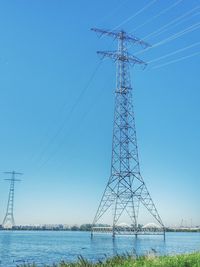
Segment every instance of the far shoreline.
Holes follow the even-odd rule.
[[[68,229],[46,228],[1,228],[0,231],[4,232],[19,231],[29,232],[33,231],[38,232],[44,231],[59,232],[91,232],[91,230],[84,230],[78,229],[74,230],[72,229]],[[176,229],[178,230],[170,229],[166,229],[165,233],[200,233],[200,229]]]

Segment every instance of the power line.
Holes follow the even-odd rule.
[[[42,137],[38,145],[40,148],[43,144],[45,139],[46,140],[48,138],[48,134],[51,129],[51,127],[49,126],[44,135],[43,138]],[[67,105],[66,101],[59,109],[58,113],[57,114],[57,115],[63,113],[64,110]],[[37,155],[36,156],[34,152],[33,152],[29,159],[30,160],[34,159]],[[57,117],[53,119],[52,120],[52,124],[57,121]]]
[[[200,22],[199,22],[195,24],[175,34],[159,42],[152,46],[152,47],[156,47],[163,44],[167,43],[167,42],[175,39],[190,32],[195,30],[199,28],[200,26]]]
[[[200,28],[200,23],[197,23],[179,32],[174,34],[167,38],[158,42],[150,47],[146,49],[147,52],[148,50],[159,46],[171,41],[180,37],[197,29]],[[142,50],[144,51],[140,51],[135,54],[137,55],[143,53],[145,50]]]
[[[71,126],[71,129],[69,129],[62,141],[59,143],[57,147],[54,151],[43,163],[39,168],[39,170],[43,168],[49,162],[54,158],[63,145],[66,139],[66,136],[71,132],[72,128]],[[93,107],[97,105],[97,102],[93,101],[92,100],[92,104],[91,102],[89,106],[88,104],[88,109],[83,113],[77,124],[77,126],[80,126],[83,122],[89,113],[93,108]],[[105,90],[101,90],[101,91],[98,95],[97,100],[99,100],[105,92]],[[65,161],[65,159],[64,159],[58,162],[61,167],[62,165]],[[77,129],[76,127],[76,131],[77,133]],[[110,80],[110,77],[109,78]]]
[[[157,35],[167,30],[168,29],[165,29],[161,31],[160,30],[167,27],[167,26],[172,24],[174,22],[178,20],[179,22],[174,25],[177,25],[181,23],[186,20],[184,20],[180,21],[180,18],[184,17],[189,14],[193,11],[197,9],[199,9],[200,6],[198,6],[194,8],[188,12],[187,12],[183,15],[174,20],[167,24],[163,26],[159,29],[150,34],[145,36],[144,38],[145,40],[148,36],[153,35]],[[171,38],[173,37],[173,38],[172,40],[177,38],[180,37],[176,35],[181,33],[182,32],[177,32],[179,33],[176,33],[165,39],[161,41],[162,42],[166,41]],[[152,48],[153,48],[159,44],[160,42],[159,42],[157,43],[145,50],[137,52],[136,55],[139,54],[143,53],[143,52],[147,51]],[[195,13],[197,14],[192,14],[192,16],[197,15],[200,13]],[[188,28],[184,30],[184,31],[188,30]],[[194,29],[190,29],[191,32]],[[192,27],[196,25],[192,25],[191,27]],[[178,37],[174,38],[176,36]],[[174,26],[173,24],[172,26]]]
[[[184,19],[174,24],[173,24],[165,29],[164,29],[161,31],[153,35],[153,37],[157,36],[167,31],[171,28],[179,25],[182,24],[182,23],[187,21],[191,19],[191,18],[200,14],[200,12],[198,12],[191,15],[191,16]]]
[[[171,64],[184,60],[188,58],[194,57],[195,56],[200,55],[200,51],[195,53],[194,53],[190,55],[179,58],[165,63],[152,67],[152,69],[157,69]]]
[[[199,5],[194,8],[188,11],[182,15],[166,24],[158,29],[156,31],[152,32],[144,37],[142,38],[145,39],[151,37],[149,36],[154,36],[155,34],[159,32],[159,34],[161,30],[164,29],[170,25],[172,25],[174,22],[179,21],[183,18],[185,17],[191,13],[195,10],[199,9],[200,7]]]
[[[76,101],[65,118],[64,119],[62,123],[55,133],[49,140],[45,147],[44,148],[41,152],[38,160],[40,160],[43,156],[45,152],[46,152],[48,148],[54,141],[63,130],[66,124],[66,121],[70,118],[74,111],[76,109],[82,98],[88,89],[96,74],[102,63],[102,61],[100,61],[97,65],[92,74],[86,85],[82,90],[79,95]]]
[[[46,167],[46,164],[54,158],[63,145],[64,141],[65,143],[66,137],[71,131],[72,129],[72,127],[70,128],[68,128],[68,130],[63,139],[62,139],[54,150],[44,162],[39,166],[38,170],[41,170],[45,165]],[[93,102],[89,105],[87,110],[83,113],[82,114],[81,118],[79,119],[78,124],[79,125],[83,122],[85,118],[91,109],[92,109],[96,102],[95,101],[91,101]],[[104,92],[103,89],[99,95],[98,96],[98,100]],[[110,77],[109,78],[110,80]]]
[[[164,14],[179,4],[184,0],[179,0],[177,1],[165,9],[163,10],[159,13],[148,20],[135,28],[132,30],[132,33],[145,25],[154,20],[161,15]]]
[[[117,29],[134,18],[138,15],[140,14],[154,4],[157,0],[152,0],[152,1],[139,10],[134,14],[129,17],[123,21],[121,23],[111,30],[112,31]]]
[[[200,45],[200,42],[197,42],[193,44],[177,50],[168,54],[165,55],[152,60],[147,63],[149,64],[155,62],[170,56],[173,55],[174,55],[181,52],[193,47]]]

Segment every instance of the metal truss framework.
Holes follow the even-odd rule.
[[[7,174],[11,175],[11,178],[9,179],[4,179],[10,181],[10,186],[8,200],[6,212],[6,214],[3,221],[2,226],[5,228],[11,228],[16,225],[15,224],[13,213],[14,201],[14,196],[15,182],[20,180],[15,178],[15,175],[22,175],[22,173],[18,173],[14,171],[10,172],[5,172],[5,174]]]
[[[118,50],[113,52],[111,51],[98,51],[97,53],[104,57],[108,57],[114,60],[117,66],[117,84],[115,94],[115,104],[112,149],[111,170],[111,174],[93,222],[92,233],[96,231],[99,220],[110,207],[114,205],[114,212],[112,230],[113,236],[119,233],[117,224],[122,214],[126,212],[130,218],[132,223],[132,233],[139,234],[138,221],[138,216],[140,204],[143,204],[160,225],[164,234],[164,225],[160,217],[143,179],[141,175],[138,155],[138,151],[134,113],[132,101],[132,90],[130,78],[130,73],[129,69],[130,65],[140,64],[145,66],[147,64],[139,59],[129,54],[127,50],[127,44],[129,43],[142,45],[145,48],[149,46],[147,43],[133,36],[129,35],[125,31],[114,32],[93,28],[90,30],[92,30],[102,35],[110,36],[118,40]]]

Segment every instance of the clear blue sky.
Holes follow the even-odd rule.
[[[0,171],[16,170],[24,172],[23,181],[16,184],[15,218],[17,224],[46,223],[86,223],[92,221],[110,173],[110,166],[115,78],[115,64],[108,60],[104,61],[87,90],[79,97],[91,76],[99,61],[96,50],[116,49],[116,43],[108,38],[98,38],[89,28],[94,27],[112,29],[124,22],[120,27],[142,38],[192,10],[181,22],[168,28],[159,35],[149,36],[146,41],[155,44],[194,25],[200,22],[199,9],[194,9],[200,4],[198,0],[169,1],[131,0],[72,1],[64,0],[19,0],[14,2],[10,0],[2,0],[0,6],[0,120],[1,124],[0,139]],[[144,71],[138,67],[131,70],[133,83],[138,142],[142,174],[165,224],[180,224],[182,218],[189,223],[192,218],[194,224],[200,224],[200,212],[199,208],[200,198],[199,190],[200,186],[200,108],[199,55],[158,68],[153,67],[200,52],[199,44],[153,63]],[[147,62],[199,42],[199,27],[197,29],[138,55]],[[3,180],[6,175],[0,174],[0,220],[3,220],[6,207],[9,184]],[[143,7],[143,11],[134,16]],[[130,52],[141,50],[138,48]]]

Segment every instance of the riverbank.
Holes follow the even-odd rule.
[[[146,256],[143,256],[136,258],[132,256],[116,256],[112,258],[108,259],[104,262],[92,263],[88,261],[81,257],[79,257],[79,260],[75,263],[65,263],[63,262],[57,265],[52,265],[52,267],[145,267],[196,267],[200,267],[200,252],[195,253],[171,256],[155,256],[154,254],[150,254]],[[22,265],[19,267],[37,267],[37,265]]]

